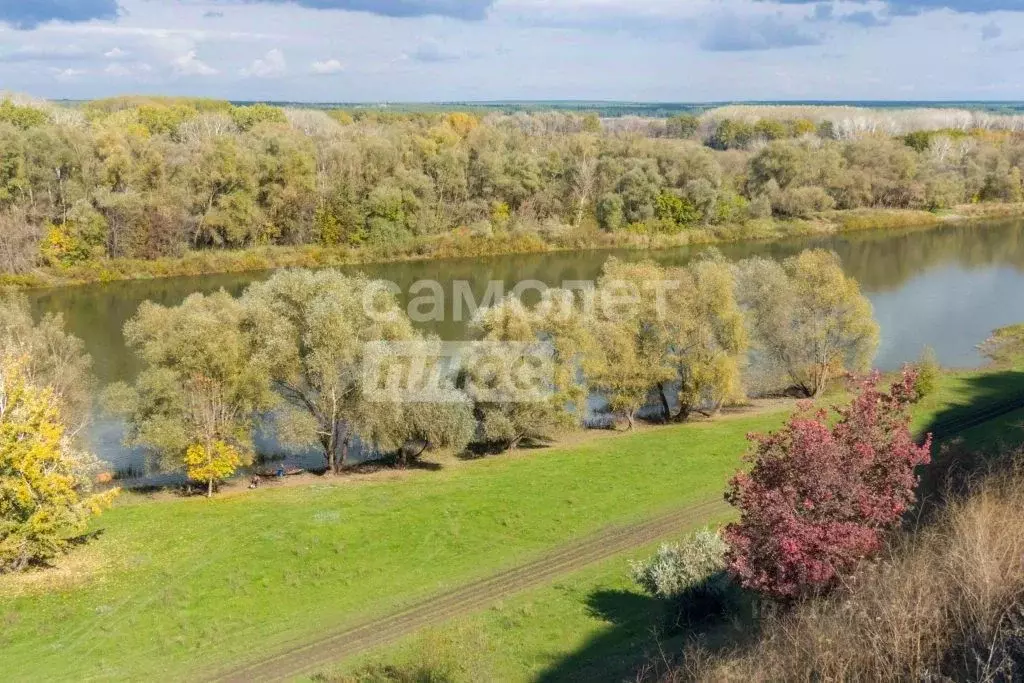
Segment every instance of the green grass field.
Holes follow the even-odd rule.
[[[458,619],[322,672],[329,680],[373,680],[373,674],[389,665],[406,672],[428,670],[448,676],[446,680],[472,682],[483,680],[557,682],[604,680],[634,680],[637,669],[661,657],[661,653],[678,652],[683,636],[663,634],[664,606],[640,590],[630,578],[628,560],[649,557],[656,545],[605,562],[561,580],[550,586],[531,590],[483,612]],[[1024,383],[1015,373],[987,373],[965,372],[944,376],[939,391],[919,405],[914,421],[916,429],[925,430],[931,423],[970,413],[983,406],[1020,392]],[[1018,410],[958,434],[967,450],[1013,447],[1024,441],[1024,410]],[[728,519],[708,520],[709,527],[725,523]]]
[[[657,549],[657,543],[592,566],[545,587],[527,591],[477,614],[456,619],[443,626],[427,630],[393,645],[321,672],[320,680],[370,680],[387,665],[407,672],[430,671],[452,681],[541,681],[548,683],[559,681],[632,680],[638,667],[657,655],[659,647],[676,648],[682,639],[661,634],[666,614],[661,604],[638,589],[629,576],[629,560],[646,558]],[[707,521],[710,527],[728,520],[720,519]]]
[[[332,480],[301,487],[271,488],[213,499],[150,500],[129,495],[98,521],[99,538],[71,555],[59,569],[33,576],[6,578],[0,585],[0,669],[11,680],[182,679],[233,662],[248,661],[309,637],[510,566],[607,525],[647,517],[659,511],[719,496],[746,448],[745,433],[778,427],[785,413],[728,417],[715,422],[651,429],[635,434],[599,435],[578,444],[452,465],[439,471]],[[495,664],[513,679],[538,673],[537,647],[544,647],[544,658],[571,654],[588,634],[600,637],[600,620],[581,627],[579,598],[537,601],[540,618],[524,620],[522,628],[501,628],[503,661]],[[940,392],[923,406],[917,422],[924,425],[971,403],[996,397],[1011,386],[964,374],[945,378]],[[611,562],[605,579],[620,583],[623,563]],[[562,603],[577,616],[549,613]]]
[[[267,489],[219,498],[151,502],[130,496],[98,521],[101,537],[77,553],[96,559],[83,570],[82,583],[58,590],[0,597],[0,670],[21,680],[103,678],[181,677],[211,665],[250,659],[301,638],[492,572],[613,522],[642,518],[660,510],[718,496],[745,447],[746,432],[776,427],[783,415],[773,414],[650,430],[639,434],[605,435],[578,445],[460,464],[438,472],[413,472],[389,481],[343,480],[302,487]]]

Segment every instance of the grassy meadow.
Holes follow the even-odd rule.
[[[437,472],[418,471],[240,493],[213,499],[150,500],[132,494],[98,520],[99,538],[67,560],[82,566],[59,572],[45,583],[65,582],[60,588],[46,590],[24,577],[0,586],[0,669],[22,680],[72,678],[159,678],[171,671],[178,677],[237,660],[243,662],[299,639],[396,606],[520,562],[545,550],[613,523],[642,518],[665,509],[718,497],[745,447],[745,433],[780,425],[783,412],[593,438],[576,445],[452,465]]]
[[[682,650],[685,635],[659,633],[665,622],[664,608],[630,579],[629,560],[650,557],[658,544],[603,562],[545,587],[528,591],[478,614],[455,619],[443,627],[433,628],[318,674],[317,680],[341,681],[372,680],[389,666],[407,673],[433,671],[456,681],[535,681],[550,683],[563,681],[632,680],[639,668],[660,659],[662,652],[675,654]],[[914,422],[917,431],[976,411],[978,407],[1021,393],[1024,377],[1015,372],[955,372],[943,376],[939,390],[919,405]],[[1024,408],[958,433],[954,438],[968,451],[1012,447],[1024,441]],[[718,526],[729,521],[729,517],[707,520],[707,526]],[[940,468],[950,464],[938,462]]]
[[[130,494],[96,522],[98,537],[47,572],[6,578],[0,589],[0,670],[12,680],[81,679],[178,679],[270,653],[306,638],[492,573],[608,525],[640,519],[664,510],[719,497],[746,448],[745,434],[778,427],[789,411],[778,405],[772,410],[723,417],[715,421],[645,429],[636,433],[591,434],[574,443],[477,461],[446,461],[439,471],[395,472],[227,494],[213,500]],[[612,561],[508,603],[528,606],[514,628],[501,608],[470,618],[501,636],[500,679],[527,679],[610,627],[584,604],[596,586],[627,591],[624,562]],[[938,392],[921,404],[916,425],[924,427],[977,404],[997,400],[1021,385],[1015,373],[959,373],[943,377]],[[1020,413],[971,431],[972,438],[989,443],[1015,434]]]

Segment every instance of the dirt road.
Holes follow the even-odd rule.
[[[239,668],[218,672],[212,680],[245,682],[282,680],[313,672],[372,648],[388,644],[422,628],[443,623],[455,617],[477,611],[522,591],[549,583],[554,579],[629,550],[673,535],[684,529],[698,525],[710,518],[727,512],[728,507],[720,497],[668,513],[649,520],[625,526],[613,527],[553,550],[530,562],[431,597],[399,611],[349,626]]]

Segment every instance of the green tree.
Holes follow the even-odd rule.
[[[916,131],[906,135],[903,139],[906,145],[919,153],[927,151],[930,147],[932,138],[934,133],[927,131]]]
[[[255,105],[235,107],[231,107],[229,114],[240,130],[248,131],[263,123],[282,124],[288,123],[283,109],[260,103]]]
[[[25,130],[46,124],[50,118],[46,111],[37,107],[16,105],[10,98],[4,98],[0,103],[0,123],[8,123],[19,129]]]
[[[218,444],[227,444],[244,465],[252,460],[252,429],[257,414],[273,407],[268,370],[272,359],[265,358],[243,325],[244,307],[224,291],[208,296],[195,294],[173,309],[146,302],[125,326],[125,339],[144,365],[133,387],[118,384],[107,391],[107,405],[128,417],[128,443],[147,448],[157,456],[162,470],[171,471],[183,468],[201,472],[211,494],[216,479],[228,476],[220,466],[233,461]],[[217,464],[220,477],[208,478],[210,470],[202,468],[203,458]]]
[[[873,358],[879,341],[879,328],[874,319],[871,303],[861,292],[857,282],[844,274],[838,257],[833,253],[820,250],[809,250],[780,264],[763,259],[753,259],[741,265],[741,298],[747,308],[752,335],[760,360],[767,364],[769,371],[785,376],[788,382],[809,397],[816,397],[826,388],[830,380],[844,371],[865,371]]]
[[[291,443],[318,446],[322,449],[327,469],[335,473],[346,465],[350,444],[367,423],[379,424],[391,414],[392,403],[375,400],[364,391],[364,366],[368,345],[375,342],[411,342],[417,339],[409,319],[388,290],[362,277],[347,277],[335,271],[286,271],[277,274],[266,282],[253,285],[243,294],[244,326],[267,361],[274,389],[286,403],[279,416],[283,433]],[[416,429],[409,429],[410,438],[416,438]]]
[[[691,225],[699,221],[701,217],[700,213],[687,198],[682,198],[671,192],[663,192],[657,197],[655,214],[658,219],[671,227],[673,232]]]
[[[716,412],[728,401],[744,398],[742,371],[745,364],[749,345],[744,316],[738,300],[736,279],[733,268],[718,255],[713,254],[698,260],[686,268],[668,272],[665,279],[678,280],[679,286],[667,298],[669,361],[676,367],[678,375],[674,380],[678,388],[679,417],[685,419],[692,411],[705,409]],[[669,414],[667,401],[663,401],[667,418]]]
[[[308,241],[311,232],[310,228],[316,206],[316,171],[314,149],[310,140],[298,133],[287,129],[261,129],[254,134],[255,153],[257,161],[257,202],[265,217],[264,230],[255,236],[258,243],[279,240],[288,243],[300,243]]]
[[[477,425],[468,396],[465,401],[405,401],[387,402],[385,410],[376,410],[367,415],[362,426],[363,432],[371,442],[387,452],[394,452],[399,466],[406,467],[418,461],[426,452],[443,449],[458,453],[464,450],[474,437]]]
[[[511,295],[494,306],[478,311],[473,323],[478,340],[483,343],[472,357],[468,371],[470,383],[477,391],[469,390],[484,439],[490,444],[511,449],[517,448],[523,441],[548,441],[561,432],[578,425],[582,418],[586,391],[579,383],[577,370],[591,343],[582,317],[569,292],[551,289],[537,307],[531,310]],[[522,358],[506,348],[505,344],[533,346],[539,353],[530,355],[541,365],[533,376],[536,382],[524,387],[516,375]],[[548,343],[549,355],[545,355],[544,348],[535,345]]]
[[[194,202],[191,212],[195,219],[195,226],[192,231],[192,243],[196,246],[243,246],[256,240],[262,233],[263,216],[257,204],[256,187],[256,165],[252,154],[231,137],[219,137],[203,145],[189,175],[189,190]]]
[[[151,104],[140,106],[137,110],[137,114],[140,124],[144,126],[149,133],[155,135],[175,135],[182,124],[186,121],[198,116],[198,112],[194,107],[183,104]]]
[[[681,114],[671,117],[667,121],[667,134],[672,137],[687,139],[692,138],[696,133],[700,125],[700,121],[698,117],[690,114]]]
[[[598,223],[601,228],[608,232],[614,232],[619,230],[624,224],[624,203],[620,195],[612,193],[607,193],[598,202],[596,211]]]
[[[24,201],[31,190],[28,174],[24,145],[24,138],[18,131],[8,124],[0,123],[0,209],[11,206],[18,202]]]
[[[583,370],[588,382],[607,401],[610,411],[626,420],[629,430],[633,429],[637,413],[645,406],[653,393],[676,376],[676,370],[669,358],[669,312],[663,290],[659,295],[657,289],[666,285],[665,271],[654,263],[630,264],[611,259],[605,266],[596,291],[597,308],[591,322],[593,338],[596,342],[584,359]]]
[[[712,148],[721,150],[740,149],[747,147],[755,137],[754,127],[747,123],[731,119],[724,119],[718,122],[714,133],[708,143]]]
[[[791,136],[790,131],[783,122],[775,119],[765,118],[758,121],[754,126],[754,135],[765,140],[770,141],[779,140]]]

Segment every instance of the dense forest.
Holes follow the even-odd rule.
[[[408,253],[417,243],[454,235],[462,239],[517,235],[550,242],[581,234],[673,235],[775,219],[805,219],[833,209],[884,208],[940,210],[971,202],[1021,202],[1024,139],[1020,117],[939,109],[891,112],[821,107],[732,107],[664,119],[558,112],[503,114],[294,109],[193,99],[122,98],[66,107],[12,96],[0,101],[0,273],[24,273],[43,266],[58,270],[113,259],[177,258],[191,250],[240,249],[263,245],[314,245],[370,248],[383,255]]]

